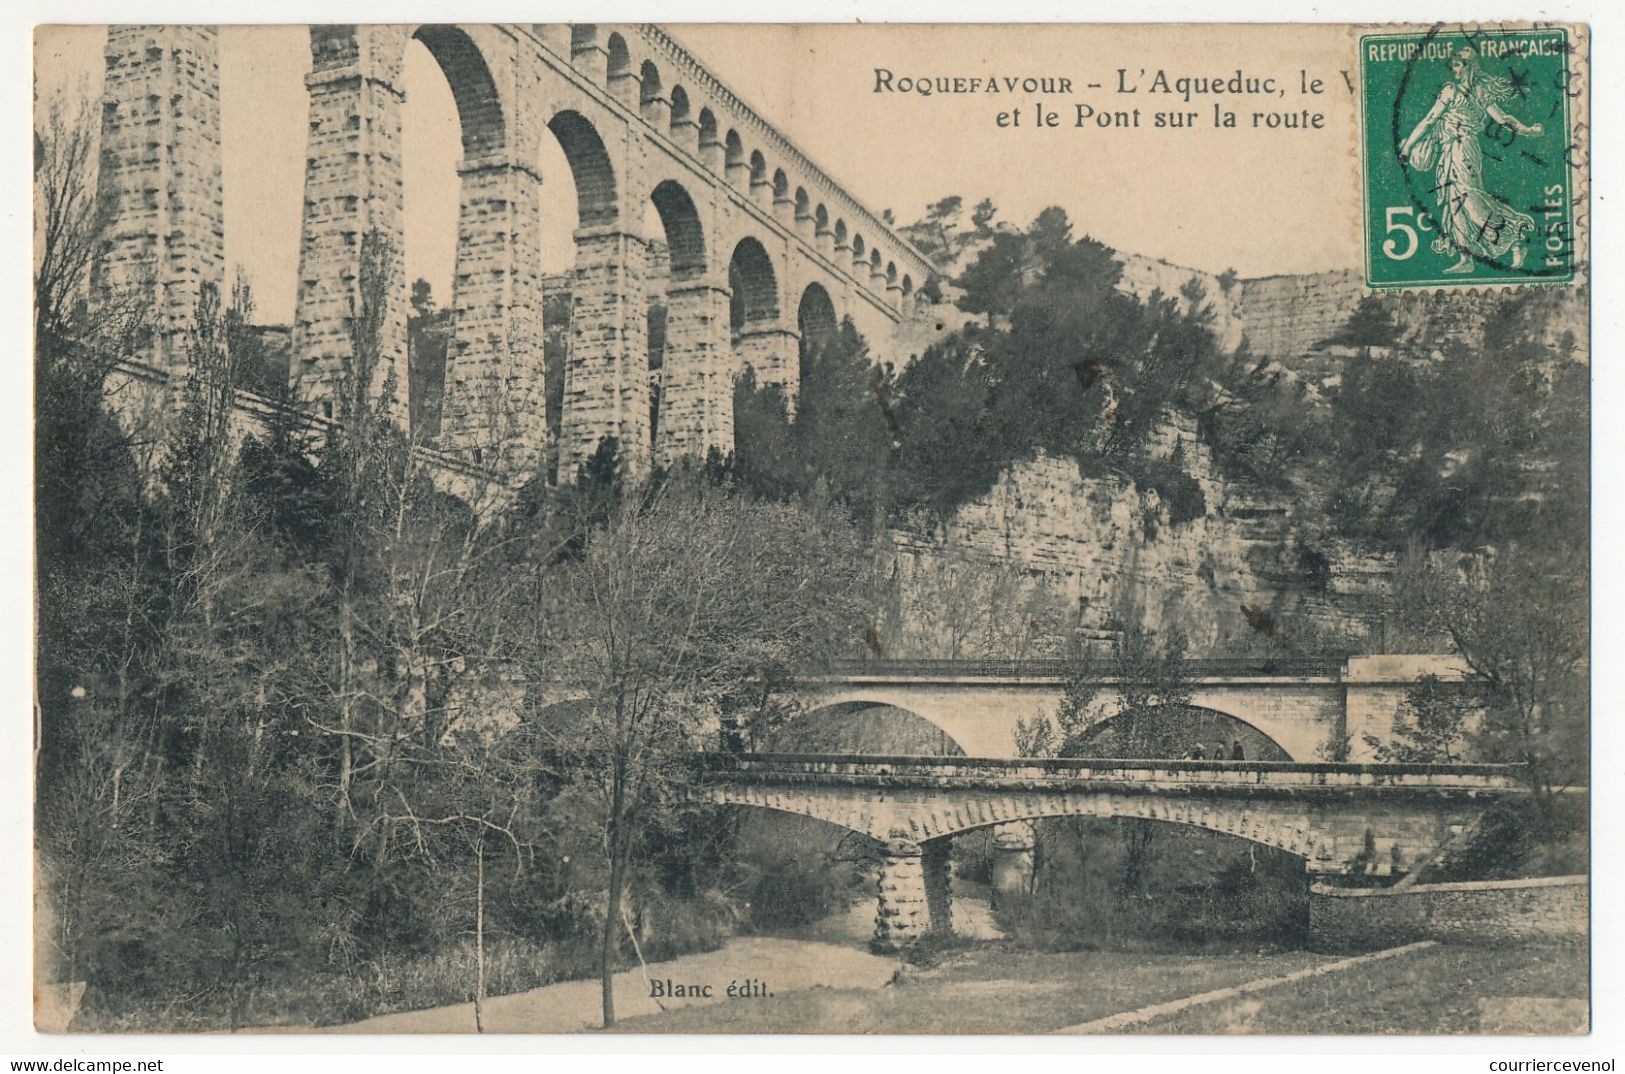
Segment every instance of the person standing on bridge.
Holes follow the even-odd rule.
[[[1229,757],[1233,760],[1245,760],[1245,752],[1241,741],[1237,739],[1233,741]]]

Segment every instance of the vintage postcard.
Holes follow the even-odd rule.
[[[35,30],[35,1025],[41,1033],[442,1033],[1575,1035],[1590,1032],[1590,36],[1584,24],[1415,25],[50,25]]]

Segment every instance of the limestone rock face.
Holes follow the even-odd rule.
[[[987,495],[960,508],[946,526],[930,534],[898,530],[892,534],[907,619],[910,600],[930,599],[913,582],[957,559],[1013,568],[1062,604],[1073,629],[1104,644],[1116,639],[1131,616],[1155,633],[1177,626],[1185,633],[1193,656],[1233,654],[1269,644],[1308,643],[1310,638],[1271,638],[1272,624],[1290,624],[1292,629],[1357,641],[1377,631],[1392,562],[1388,556],[1365,554],[1346,543],[1308,534],[1285,497],[1273,498],[1226,483],[1215,471],[1210,454],[1191,429],[1175,429],[1167,435],[1181,445],[1185,466],[1202,488],[1208,511],[1193,521],[1172,524],[1157,494],[1118,476],[1083,476],[1074,460],[1041,456],[1011,466]],[[1325,559],[1321,570],[1305,571],[1305,550]]]

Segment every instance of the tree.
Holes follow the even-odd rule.
[[[1588,572],[1559,546],[1535,550],[1517,547],[1452,563],[1413,557],[1402,575],[1409,584],[1401,596],[1408,606],[1404,613],[1417,636],[1441,638],[1462,658],[1471,673],[1467,684],[1485,706],[1482,725],[1474,737],[1482,759],[1520,764],[1538,800],[1549,804],[1555,789],[1584,779],[1587,766],[1589,699],[1587,603]],[[1455,730],[1452,708],[1434,703],[1420,709],[1420,716],[1434,725],[1412,728],[1436,739]]]
[[[863,622],[859,584],[865,558],[850,525],[829,508],[745,501],[730,492],[689,479],[628,495],[607,522],[590,528],[580,555],[537,584],[550,587],[533,625],[539,639],[529,680],[553,683],[577,701],[572,719],[549,729],[560,757],[573,758],[572,778],[596,806],[608,868],[605,912],[601,923],[600,968],[605,1026],[615,1023],[611,980],[617,961],[624,892],[639,838],[652,818],[676,812],[689,779],[686,756],[717,723],[720,703],[743,683],[782,677],[784,671],[842,647],[856,623]]]
[[[1407,690],[1405,712],[1395,723],[1390,736],[1385,739],[1368,734],[1364,735],[1365,744],[1377,761],[1387,763],[1456,763],[1462,761],[1462,748],[1473,718],[1482,711],[1482,703],[1473,690],[1445,683],[1431,674]]]
[[[1110,657],[1104,661],[1081,657],[1069,672],[1066,694],[1058,711],[1059,755],[1065,757],[1109,757],[1151,759],[1178,756],[1181,745],[1181,722],[1191,702],[1193,683],[1185,666],[1187,644],[1184,634],[1175,627],[1159,639],[1136,625],[1126,629]],[[1140,893],[1157,830],[1152,822],[1125,822],[1123,832],[1124,855],[1122,880],[1124,891]]]
[[[947,265],[952,263],[955,257],[955,237],[958,232],[959,219],[963,208],[963,197],[953,194],[928,205],[924,219],[906,229],[910,236],[923,241],[921,245],[938,265]]]
[[[748,369],[735,383],[735,471],[745,486],[759,495],[774,497],[825,495],[842,501],[862,517],[884,516],[894,433],[889,368],[871,363],[867,342],[847,317],[829,337],[803,341],[802,374],[794,421],[789,418],[788,399],[779,385],[757,386],[754,373]]]
[[[974,232],[977,238],[986,238],[991,236],[993,231],[993,221],[997,213],[994,203],[989,198],[983,198],[973,209],[971,221]]]

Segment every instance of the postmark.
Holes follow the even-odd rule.
[[[1574,97],[1583,92],[1572,72],[1573,42],[1565,27],[1501,29],[1436,26],[1425,31],[1364,35],[1360,40],[1365,282],[1373,288],[1428,287],[1458,285],[1567,283],[1576,276]]]

